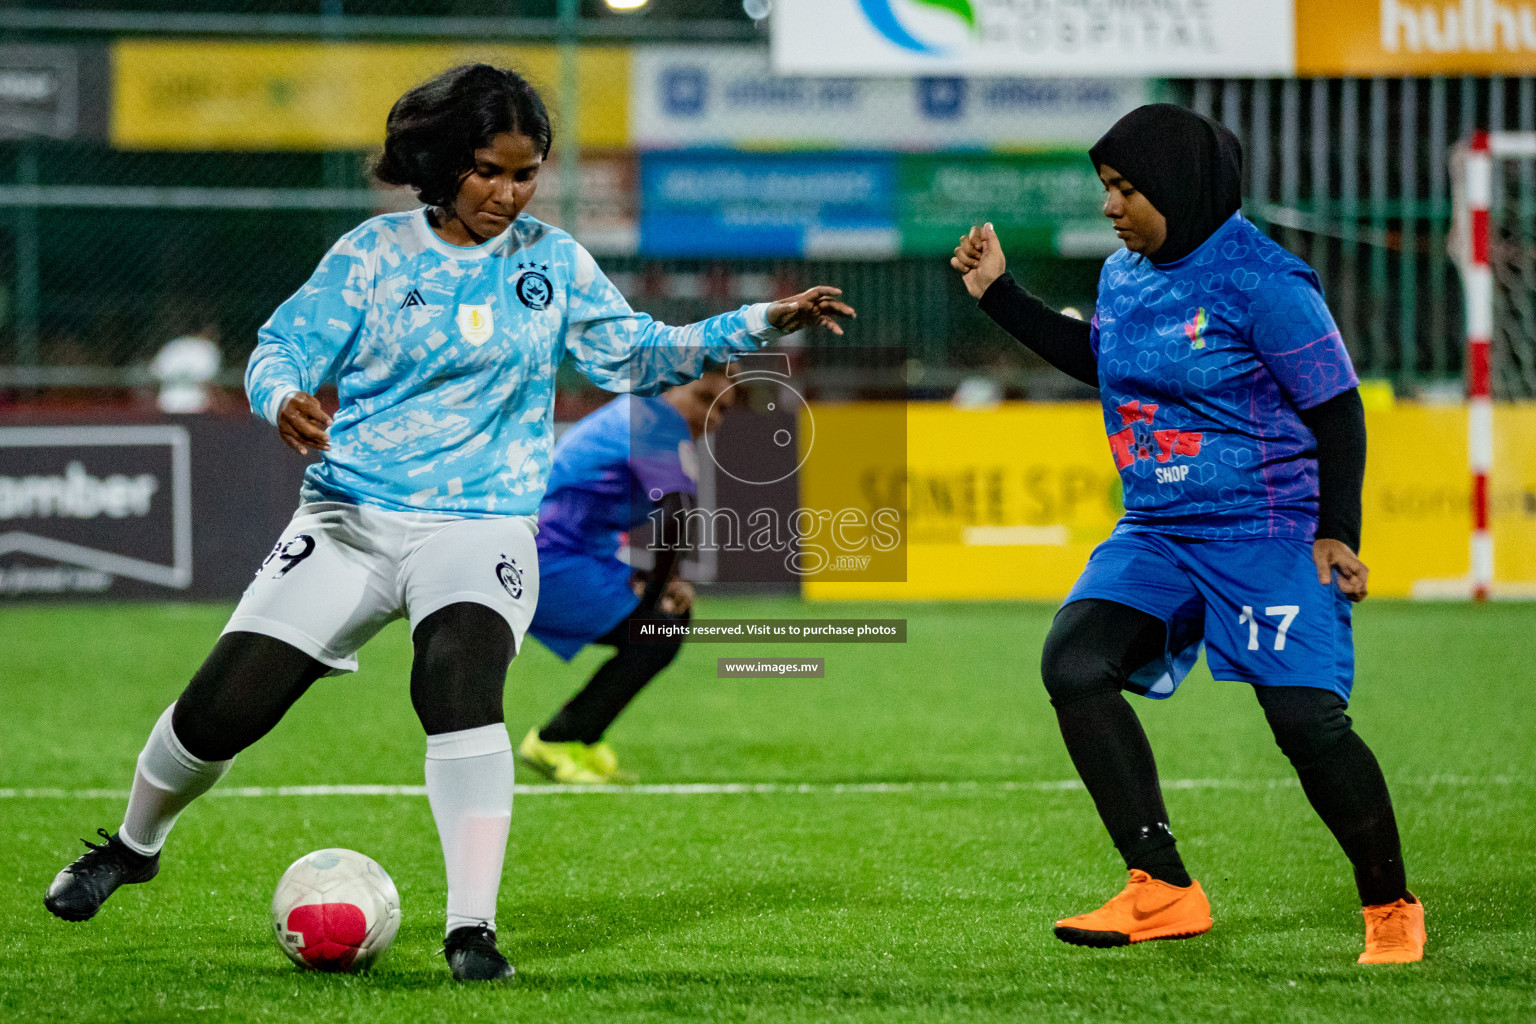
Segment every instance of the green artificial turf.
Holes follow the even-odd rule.
[[[692,646],[609,733],[625,764],[648,782],[815,782],[808,790],[713,795],[520,793],[499,912],[503,947],[520,971],[509,988],[455,986],[441,958],[442,862],[426,800],[412,796],[206,797],[177,824],[155,883],[121,890],[93,922],[65,925],[42,910],[42,891],[97,826],[117,828],[122,799],[0,795],[0,1021],[451,1021],[872,1020],[1237,1022],[1536,1020],[1535,670],[1536,607],[1368,603],[1357,612],[1359,680],[1352,712],[1392,783],[1412,885],[1428,907],[1430,953],[1418,966],[1357,967],[1363,931],[1346,862],[1295,786],[1246,685],[1212,682],[1201,668],[1171,702],[1136,701],[1158,756],[1175,830],[1190,868],[1212,896],[1216,926],[1206,937],[1101,951],[1064,946],[1050,935],[1054,918],[1093,908],[1123,885],[1123,870],[1082,789],[1050,785],[1075,778],[1038,679],[1038,653],[1052,609],[1028,605],[803,605],[790,600],[706,599],[705,616],[906,617],[906,645]],[[215,640],[228,609],[190,606],[58,607],[0,609],[0,789],[126,789],[143,737]],[[243,755],[221,787],[421,782],[423,742],[407,701],[408,636],[396,624],[364,650],[359,674],[321,681],[271,736]],[[307,850],[340,845],[363,850],[384,864],[401,890],[405,920],[394,946],[370,975],[332,977],[295,971],[271,940],[266,904],[281,870]],[[514,741],[558,707],[601,659],[595,650],[566,666],[531,642],[510,673],[506,713]],[[715,679],[717,656],[825,656],[824,680]],[[918,783],[907,789],[837,792],[832,783]]]

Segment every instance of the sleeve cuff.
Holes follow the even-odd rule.
[[[1361,541],[1361,531],[1358,525],[1339,522],[1320,521],[1313,540],[1321,540],[1330,539],[1342,542],[1358,555],[1360,551]]]
[[[980,308],[985,311],[997,304],[1003,294],[1019,288],[1009,272],[1005,272],[994,281],[977,301]]]
[[[767,314],[771,303],[765,302],[750,304],[746,309],[746,322],[749,335],[761,344],[765,344],[783,337],[786,333],[768,324]]]
[[[278,416],[285,401],[294,394],[299,393],[301,389],[294,387],[290,387],[274,392],[273,398],[269,399],[263,412],[265,420],[274,426],[278,425]]]

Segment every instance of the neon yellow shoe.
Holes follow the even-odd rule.
[[[633,774],[620,771],[616,754],[607,742],[600,741],[594,744],[586,745],[583,752],[585,765],[591,772],[602,777],[603,781],[612,784],[627,784],[635,781]]]
[[[602,784],[611,781],[592,769],[587,762],[588,745],[578,742],[549,743],[540,739],[537,725],[529,730],[518,748],[518,753],[523,762],[552,781],[565,784],[584,785]]]

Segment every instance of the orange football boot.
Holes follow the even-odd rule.
[[[1141,869],[1131,869],[1129,884],[1114,898],[1094,912],[1056,921],[1055,937],[1071,944],[1101,948],[1120,946],[1149,940],[1186,938],[1204,933],[1212,927],[1210,904],[1197,880],[1183,889],[1155,879]]]
[[[1411,894],[1405,898],[1389,904],[1366,906],[1362,910],[1366,925],[1366,948],[1356,961],[1362,964],[1415,962],[1421,960],[1427,937],[1423,905]]]

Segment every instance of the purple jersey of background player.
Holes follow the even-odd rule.
[[[1313,269],[1268,238],[1238,212],[1184,259],[1159,266],[1123,248],[1104,263],[1090,339],[1096,356],[1106,428],[1124,486],[1123,530],[1145,530],[1197,539],[1290,538],[1311,542],[1316,528],[1318,483],[1314,436],[1297,415],[1357,385],[1358,381]]]
[[[555,447],[548,488],[541,505],[537,540],[541,573],[553,573],[574,558],[612,562],[627,577],[629,569],[617,558],[621,534],[644,522],[662,496],[671,492],[697,496],[697,463],[687,422],[673,406],[663,399],[621,396],[588,415],[563,434]]]

